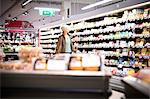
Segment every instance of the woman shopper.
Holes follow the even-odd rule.
[[[66,25],[62,26],[61,28],[63,32],[61,36],[59,36],[56,49],[56,53],[72,53],[74,50],[73,44],[71,38],[69,34],[68,35],[69,31],[70,31],[68,26]]]

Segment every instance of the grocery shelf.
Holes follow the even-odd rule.
[[[86,48],[84,49],[103,49],[101,48],[107,49],[111,49],[111,48],[115,49],[119,49],[130,48],[135,49],[146,48],[150,48],[150,47],[77,47],[77,48],[82,49]]]
[[[48,49],[55,48],[57,47],[43,47],[43,49]]]
[[[146,55],[133,56],[123,55],[104,55],[107,57],[111,57],[109,58],[116,57],[135,57],[139,58],[150,59],[150,56]]]
[[[40,38],[40,40],[50,40],[52,38]]]
[[[21,44],[34,44],[31,42],[21,42]]]
[[[56,52],[42,52],[45,54],[54,54]]]
[[[141,50],[145,50],[143,48],[149,49],[150,48],[149,44],[150,32],[149,33],[150,24],[149,22],[150,16],[148,12],[148,7],[147,5],[140,8],[138,8],[134,7],[130,9],[122,10],[119,12],[114,13],[116,12],[107,15],[97,16],[87,19],[82,20],[84,21],[78,21],[72,24],[71,22],[69,23],[71,27],[71,30],[73,42],[76,47],[77,47],[79,52],[88,53],[91,51],[102,51],[100,50],[107,51],[118,51],[119,49],[119,54],[115,55],[111,54],[112,55],[106,55],[106,58],[110,60],[110,59],[114,59],[118,60],[121,58],[125,58],[130,60],[134,58],[141,60],[144,60],[144,64],[143,62],[142,65],[146,65],[148,66],[147,62],[150,57],[146,55],[142,54],[138,56],[134,55]],[[133,56],[123,55],[121,53],[126,51],[123,50],[130,50],[132,55]],[[125,68],[136,68],[138,67],[131,66],[125,63],[126,64],[122,64],[122,69]],[[111,67],[117,67],[118,63],[116,64],[105,64],[110,66]],[[57,25],[58,28],[61,25]],[[50,29],[55,29],[55,27],[54,27]],[[122,60],[125,61],[126,63],[126,60]],[[141,45],[139,43],[140,41]]]
[[[40,42],[40,44],[55,44],[57,42]]]
[[[132,42],[132,40],[140,37],[141,38],[149,38],[150,36],[150,35],[134,35],[132,36],[128,37],[130,36],[126,37],[118,38],[114,38],[100,39],[96,39],[96,37],[92,39],[83,40],[81,39],[82,40],[72,41],[75,42],[88,42],[101,41],[114,41],[118,40],[122,39],[120,40],[126,39],[124,40],[128,39],[130,41],[131,40]]]
[[[5,55],[18,55],[18,52],[6,53],[5,51]]]
[[[42,36],[48,36],[53,34],[41,34],[43,35],[39,35]]]
[[[40,44],[50,44],[50,42],[45,43],[47,42],[40,42]]]
[[[122,64],[122,67],[127,68],[135,68],[135,66],[130,65],[126,65]],[[119,64],[105,64],[106,66],[117,67],[118,67]],[[137,66],[140,67],[145,67],[143,66]]]
[[[18,44],[34,44],[31,42],[0,42],[0,43],[9,44],[7,43],[11,44],[15,44],[13,45]]]
[[[105,64],[105,66],[110,67],[117,67],[119,65],[115,64]]]
[[[94,28],[94,27],[102,27],[102,26],[113,25],[113,24],[118,24],[118,23],[128,23],[128,22],[135,22],[135,21],[148,20],[150,18],[150,16],[142,17],[142,18],[133,18],[133,19],[129,19],[129,18],[119,18],[114,20],[112,20],[108,22],[105,22],[105,21],[98,21],[98,22],[93,22],[93,23],[91,22],[93,26],[88,27],[88,25],[85,24],[89,24],[89,22],[86,23],[81,25],[85,26],[85,27],[75,28],[73,27],[73,29],[72,30],[76,30],[77,29],[79,30],[79,29],[82,29],[83,30],[88,28]],[[121,20],[121,21],[120,21]],[[112,21],[113,21],[113,22]],[[94,25],[93,24],[94,24]],[[86,27],[87,26],[87,27]]]

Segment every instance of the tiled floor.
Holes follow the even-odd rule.
[[[124,99],[124,94],[116,91],[112,90],[112,95],[108,98],[111,99],[121,99],[123,97]]]

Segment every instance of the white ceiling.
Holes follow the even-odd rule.
[[[0,4],[1,6],[0,10],[1,8],[0,14],[1,18],[0,16],[0,22],[1,22],[0,24],[4,23],[5,20],[10,20],[15,17],[17,17],[17,20],[21,20],[28,21],[33,24],[33,25],[35,28],[39,28],[42,25],[56,21],[61,19],[61,13],[59,12],[57,12],[55,16],[51,17],[44,17],[39,15],[37,10],[34,10],[34,7],[44,7],[42,6],[47,7],[60,8],[61,10],[61,5],[63,0],[34,0],[30,3],[25,6],[25,8],[22,8],[21,5],[24,1],[25,0],[0,0]],[[83,13],[83,11],[81,11],[81,7],[85,6],[85,5],[93,3],[99,0],[71,0],[73,6],[72,7],[72,14],[74,15],[79,13]],[[24,12],[27,11],[30,13],[26,16],[22,15],[23,11]]]
[[[88,4],[96,2],[94,1],[99,1],[97,0],[71,0],[72,3],[79,3]],[[40,1],[53,2],[62,2],[64,0],[33,0],[36,1]],[[66,1],[67,1],[68,0],[66,0]]]

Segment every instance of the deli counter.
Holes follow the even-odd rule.
[[[111,90],[109,87],[109,83],[110,75],[106,75],[106,74],[102,72],[98,72],[92,71],[94,72],[84,71],[24,71],[20,70],[14,71],[2,70],[0,74],[1,78],[1,84],[2,98],[19,98],[17,99],[24,98],[39,98],[46,99],[44,98],[60,99],[64,98],[75,99],[81,99],[85,98],[92,99],[100,99],[98,98],[104,99],[102,98],[107,99],[111,94]]]

